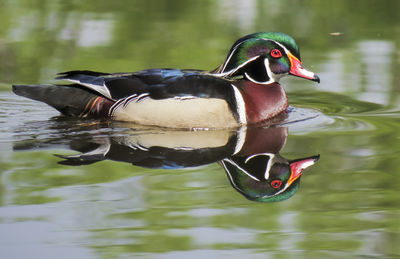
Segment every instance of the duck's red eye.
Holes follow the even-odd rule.
[[[282,55],[281,51],[277,49],[273,49],[270,54],[272,54],[270,55],[274,58],[278,58],[282,57]]]
[[[270,186],[276,189],[281,187],[282,183],[282,181],[280,180],[273,180],[270,185],[272,185]]]

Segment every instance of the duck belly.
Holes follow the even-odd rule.
[[[138,101],[134,100],[130,102],[117,102],[111,110],[111,117],[116,120],[133,122],[145,125],[155,125],[163,127],[180,128],[228,128],[240,126],[235,119],[226,101],[216,98],[171,98],[158,100],[147,97]]]

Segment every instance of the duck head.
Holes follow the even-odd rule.
[[[295,194],[299,188],[300,178],[304,169],[314,164],[319,159],[319,155],[290,161],[277,154],[267,153],[261,153],[249,157],[243,156],[235,156],[221,161],[231,183],[234,188],[249,200],[261,202],[272,202],[286,200]]]
[[[215,75],[231,79],[242,78],[246,79],[258,84],[270,84],[275,82],[279,82],[280,78],[286,75],[291,75],[315,81],[319,83],[320,81],[319,77],[312,72],[305,69],[301,61],[299,49],[293,38],[283,33],[275,32],[261,32],[248,35],[237,40],[232,47],[224,63],[214,71]]]

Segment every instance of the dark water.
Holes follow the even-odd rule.
[[[400,73],[400,34],[399,1],[225,1],[15,1],[0,1],[0,169],[0,258],[128,258],[139,256],[146,258],[332,258],[396,258],[400,256]],[[281,31],[292,35],[300,46],[303,63],[321,77],[321,85],[292,77],[283,80],[292,108],[285,122],[259,133],[246,129],[239,132],[223,131],[184,132],[132,126],[127,124],[59,118],[58,113],[45,105],[12,95],[9,84],[51,82],[55,73],[73,69],[87,69],[111,72],[132,71],[153,67],[167,67],[213,69],[221,63],[232,43],[239,37],[257,31]],[[245,180],[239,183],[233,180],[250,176],[227,173],[222,164],[223,158],[237,161],[250,154],[235,154],[235,145],[241,142],[240,134],[266,136],[259,148],[251,151],[267,153],[288,161],[320,154],[320,160],[304,171],[298,192],[282,202],[265,203],[252,201],[243,191]],[[105,149],[109,151],[107,157],[100,156]],[[252,146],[250,136],[244,144]],[[273,157],[263,157],[265,164]],[[156,145],[165,149],[153,150]]]

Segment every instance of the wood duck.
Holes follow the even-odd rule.
[[[286,110],[288,106],[288,99],[282,86],[278,83],[280,78],[286,75],[291,75],[319,82],[318,76],[304,68],[300,59],[299,49],[293,38],[283,33],[275,32],[261,32],[248,35],[237,40],[231,48],[224,63],[216,69],[209,72],[205,71],[188,69],[149,69],[131,73],[104,73],[89,71],[71,71],[58,74],[56,79],[69,81],[73,84],[65,85],[13,85],[13,91],[18,95],[44,102],[68,116],[111,118],[115,120],[133,122],[137,124],[179,128],[226,128],[259,123],[277,116]]]
[[[282,157],[279,153],[286,143],[288,132],[286,127],[267,128],[257,127],[242,127],[236,130],[222,130],[200,131],[174,130],[162,129],[142,130],[135,128],[134,132],[119,132],[118,136],[98,136],[88,137],[87,132],[91,132],[94,128],[85,128],[82,132],[82,136],[76,133],[68,139],[68,135],[62,134],[60,139],[38,139],[14,145],[14,150],[24,150],[41,147],[48,149],[52,147],[59,149],[66,143],[68,148],[81,152],[75,155],[56,155],[63,159],[60,164],[77,166],[90,164],[105,160],[110,160],[130,163],[134,165],[149,168],[178,169],[205,165],[216,162],[222,166],[233,188],[249,200],[260,202],[273,202],[286,200],[291,197],[298,191],[303,170],[312,165],[318,160],[319,156],[313,156],[300,159],[290,160]],[[96,127],[92,123],[89,127]]]

